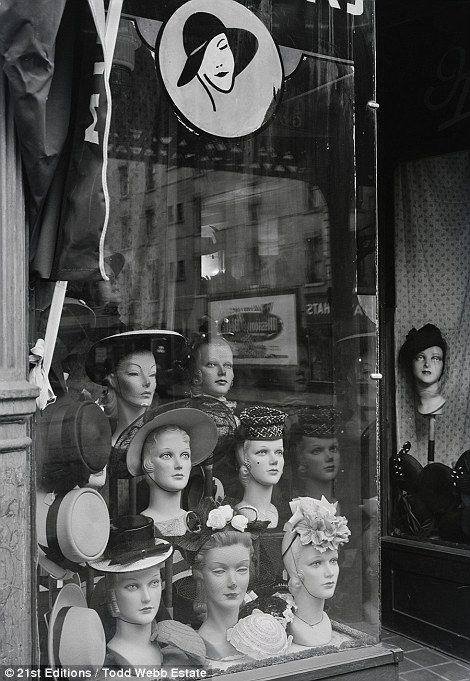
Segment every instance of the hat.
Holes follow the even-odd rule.
[[[142,449],[148,435],[156,429],[168,425],[177,426],[186,431],[190,439],[191,457],[192,466],[201,463],[211,455],[217,443],[218,435],[216,426],[210,417],[200,410],[192,408],[176,408],[162,412],[146,423],[137,431],[130,443],[127,452],[127,467],[132,476],[143,475],[141,462],[142,454]]]
[[[258,41],[255,35],[248,31],[240,28],[227,28],[219,18],[212,14],[204,12],[196,12],[188,17],[183,28],[183,44],[187,57],[184,67],[177,82],[177,86],[181,87],[189,83],[196,75],[201,65],[205,52],[206,47],[213,38],[220,34],[225,34],[234,56],[235,63],[234,72],[234,77],[241,73],[252,60],[258,49]]]
[[[436,346],[441,348],[443,352],[443,361],[445,362],[446,353],[447,349],[447,345],[438,327],[429,323],[419,329],[413,328],[409,331],[403,344],[400,350],[399,357],[405,368],[409,368],[414,357],[419,353],[428,348]]]
[[[80,588],[75,584],[67,584],[60,591],[53,606],[50,617],[48,635],[48,659],[50,667],[67,667],[75,665],[84,668],[92,667],[101,668],[104,664],[106,652],[106,644],[104,630],[97,612],[87,607],[86,600]]]
[[[301,435],[308,437],[325,438],[333,438],[337,436],[338,432],[341,432],[339,423],[343,416],[341,412],[330,406],[319,406],[311,408],[306,408],[299,411],[298,418],[298,424]]]
[[[418,494],[429,510],[433,513],[444,513],[455,509],[459,503],[459,496],[457,492],[456,483],[452,469],[444,464],[436,462],[425,466],[419,475],[418,484]]]
[[[88,562],[89,566],[96,570],[107,573],[120,573],[137,571],[160,565],[166,561],[172,554],[173,548],[170,543],[162,539],[154,537],[154,524],[152,519],[142,515],[135,516],[123,516],[117,519],[111,528],[108,544],[104,553],[100,559]]]
[[[287,414],[277,409],[256,405],[245,409],[241,412],[240,417],[241,425],[238,434],[238,438],[246,440],[277,440],[283,438],[284,425]]]
[[[464,494],[470,494],[470,450],[466,450],[460,457],[454,467],[454,477],[456,481],[457,486],[460,492]]]
[[[273,615],[262,612],[258,609],[254,609],[252,613],[238,621],[235,626],[227,631],[227,639],[233,645],[235,649],[253,659],[260,660],[275,656],[282,655],[286,653],[292,641],[292,636],[287,636],[285,629],[279,621]]]
[[[42,482],[45,490],[66,493],[77,485],[82,486],[86,484],[90,475],[102,471],[108,463],[111,449],[111,429],[109,420],[97,404],[90,400],[74,401],[65,396],[47,409],[50,419],[47,430],[47,452],[42,471]]]
[[[108,541],[110,530],[109,512],[102,496],[94,489],[86,487],[72,490],[64,495],[57,495],[50,506],[38,499],[37,510],[37,526],[38,542],[48,558],[60,564],[64,559],[79,564],[99,558],[105,549]]]
[[[89,350],[85,365],[86,373],[93,382],[100,384],[105,384],[105,379],[108,374],[116,370],[119,361],[132,352],[149,351],[155,356],[157,362],[165,369],[169,369],[174,361],[183,358],[186,347],[186,340],[181,334],[170,330],[151,330],[133,331],[116,334],[100,339]]]
[[[350,531],[345,517],[337,515],[337,503],[331,504],[323,495],[320,500],[309,497],[297,497],[288,503],[293,514],[284,527],[285,536],[282,545],[282,557],[284,557],[298,535],[301,545],[305,546],[311,544],[318,552],[323,553],[329,550],[337,551],[340,545],[349,541]]]

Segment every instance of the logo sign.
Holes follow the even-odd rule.
[[[281,319],[276,315],[271,313],[269,309],[258,312],[243,312],[229,315],[221,324],[221,334],[227,334],[227,339],[233,342],[243,342],[248,335],[255,341],[270,341],[278,337],[283,329],[283,324]]]
[[[179,118],[194,132],[202,132],[219,138],[241,138],[251,136],[268,124],[280,104],[283,86],[283,68],[278,48],[267,28],[252,12],[234,0],[190,0],[173,13],[160,32],[156,48],[156,59],[162,82]]]

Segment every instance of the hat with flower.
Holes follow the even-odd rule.
[[[188,512],[186,518],[186,523],[188,530],[185,535],[178,537],[168,537],[172,544],[185,551],[190,562],[202,547],[214,534],[223,530],[233,530],[241,532],[261,531],[267,528],[269,521],[249,521],[244,515],[240,514],[228,504],[223,505],[219,504],[211,497],[204,497],[195,509]]]
[[[274,408],[258,405],[246,408],[242,411],[240,417],[241,425],[238,432],[239,439],[252,440],[277,440],[283,438],[284,425],[287,414],[280,410]]]
[[[337,503],[331,504],[323,495],[320,500],[309,497],[299,497],[292,500],[289,505],[293,514],[284,527],[286,536],[290,536],[290,540],[283,553],[283,557],[298,536],[301,544],[305,546],[310,544],[322,554],[328,550],[337,551],[340,545],[349,541],[350,531],[347,525],[347,519],[343,516],[337,516]]]

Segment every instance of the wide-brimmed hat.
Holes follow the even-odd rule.
[[[181,87],[189,83],[196,75],[201,65],[208,43],[219,34],[225,34],[234,56],[235,65],[234,72],[234,77],[241,73],[252,60],[258,49],[258,41],[255,35],[244,29],[226,27],[222,21],[214,15],[206,12],[196,12],[188,17],[183,28],[183,43],[187,59],[176,86]]]
[[[106,644],[104,630],[97,612],[87,607],[86,599],[81,590],[76,584],[67,584],[62,588],[57,597],[50,615],[48,637],[48,658],[49,664],[52,668],[59,667],[79,666],[81,668],[101,668],[104,663],[106,652]]]
[[[142,515],[135,516],[122,516],[116,520],[111,528],[110,537],[105,552],[99,560],[88,562],[89,566],[98,571],[109,573],[121,573],[138,571],[163,564],[172,555],[173,547],[169,542],[154,536],[154,524],[152,519]]]
[[[94,489],[86,487],[72,490],[64,495],[57,495],[49,506],[46,502],[47,496],[43,500],[39,499],[36,508],[38,542],[48,558],[59,564],[69,561],[78,564],[97,559],[103,554],[109,538],[110,530],[110,522],[108,509],[102,496]]]
[[[154,355],[157,362],[163,369],[169,369],[176,360],[181,360],[185,357],[186,347],[186,338],[176,331],[148,329],[150,330],[133,331],[116,334],[100,339],[89,350],[85,364],[86,373],[93,382],[104,385],[106,376],[116,370],[119,361],[132,352],[149,351]]]
[[[130,443],[127,452],[127,467],[132,476],[143,475],[141,462],[143,446],[148,435],[157,428],[168,425],[177,426],[186,432],[190,439],[191,459],[192,465],[200,464],[211,455],[217,443],[218,437],[217,427],[211,418],[200,410],[192,408],[175,408],[162,412],[146,423],[137,431]]]

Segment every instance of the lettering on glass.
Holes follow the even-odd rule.
[[[355,2],[348,2],[346,6],[347,12],[352,15],[359,16],[363,14],[364,8],[364,4],[363,0],[355,0]],[[334,9],[341,9],[341,4],[340,6],[339,0],[328,0],[330,7]],[[307,2],[316,3],[317,0],[307,0]]]
[[[234,0],[189,0],[172,14],[162,29],[156,48],[156,58],[162,81],[179,118],[196,133],[201,132],[224,138],[238,138],[252,135],[269,123],[280,103],[283,89],[283,69],[278,48],[267,28],[252,12]]]
[[[429,110],[438,111],[447,108],[451,109],[451,115],[439,125],[438,130],[442,131],[462,121],[470,116],[470,70],[467,66],[467,59],[466,50],[460,46],[455,46],[448,50],[441,59],[436,72],[436,77],[438,84],[428,88],[424,96],[424,103]]]

